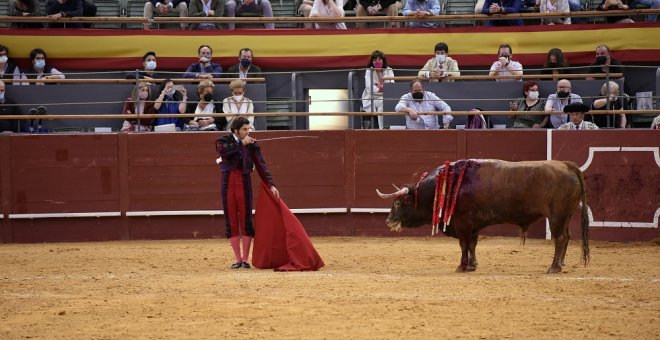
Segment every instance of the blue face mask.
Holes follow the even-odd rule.
[[[38,59],[40,60],[35,60],[35,61],[34,65],[36,69],[42,69],[44,68],[46,63],[44,59]]]
[[[147,61],[145,65],[145,69],[149,71],[152,71],[156,69],[157,65],[156,61]]]
[[[4,101],[5,96],[5,92],[0,92],[0,101]]]
[[[438,64],[441,64],[445,62],[446,58],[446,56],[444,55],[436,55],[436,60]]]

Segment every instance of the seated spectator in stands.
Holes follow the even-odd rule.
[[[557,84],[557,92],[549,95],[545,105],[545,111],[549,113],[554,112],[564,112],[564,107],[570,104],[577,103],[582,103],[582,99],[578,94],[571,93],[572,87],[570,81],[566,79],[560,79]],[[550,114],[550,120],[551,126],[547,127],[558,128],[567,122],[567,115],[560,113],[558,114]]]
[[[570,116],[570,122],[567,122],[561,125],[558,129],[563,130],[592,130],[599,129],[597,125],[591,122],[585,121],[584,120],[585,113],[589,112],[589,108],[586,104],[578,103],[571,103],[573,104],[566,105],[563,110],[566,114],[567,112]]]
[[[482,114],[473,114],[475,115],[470,115],[467,117],[467,121],[465,127],[465,129],[487,129],[488,127],[488,123],[485,118],[486,117]],[[468,111],[473,112],[479,112],[483,111],[483,110],[479,108],[475,108]]]
[[[222,77],[222,67],[218,64],[212,62],[212,50],[210,46],[206,45],[201,45],[198,49],[198,55],[199,61],[190,65],[187,69],[183,76],[184,78],[207,79],[211,80],[214,78],[218,78]]]
[[[362,107],[365,112],[383,112],[383,87],[385,82],[393,83],[393,80],[384,80],[384,77],[392,77],[394,76],[392,68],[388,64],[387,59],[383,52],[377,50],[372,52],[367,67],[365,74],[365,88],[362,94]],[[377,118],[379,129],[383,129],[384,125],[383,116],[379,115]]]
[[[628,4],[629,2],[632,6],[633,1],[629,0],[603,0],[597,8],[598,11],[621,10],[628,10],[633,9]],[[635,23],[630,17],[624,16],[606,16],[605,19],[607,23]]]
[[[343,0],[314,0],[312,8],[310,12],[310,17],[344,17],[345,13],[343,7]],[[332,23],[321,23],[317,22],[314,26],[318,29],[346,29],[346,25],[342,22]]]
[[[186,89],[182,86],[175,86],[173,81],[170,79],[166,79],[162,83],[159,89],[159,95],[155,101],[154,106],[158,114],[182,114],[186,112],[187,94]],[[183,126],[183,120],[176,117],[171,118],[167,117],[160,117],[155,120],[154,126],[173,124],[177,127],[177,130],[181,130]]]
[[[660,130],[660,115],[658,115],[658,116],[654,118],[651,124],[650,128],[656,130]]]
[[[143,70],[137,72],[137,77],[140,79],[151,80],[156,79],[163,78],[163,76],[155,72],[157,65],[157,61],[155,52],[149,51],[144,54],[143,59]],[[136,79],[136,72],[130,72],[126,74],[125,79]]]
[[[145,4],[143,13],[144,17],[148,19],[152,19],[155,15],[159,16],[163,16],[167,15],[172,12],[179,13],[179,17],[183,18],[188,16],[188,4],[186,0],[148,0]],[[144,23],[143,26],[145,30],[149,30],[151,27],[151,23]],[[181,29],[187,29],[187,24],[185,23],[181,23]]]
[[[40,48],[35,48],[30,53],[30,59],[32,63],[32,68],[28,73],[27,71],[25,75],[27,79],[65,79],[65,75],[61,72],[47,63],[46,60],[47,56],[45,51]],[[56,83],[44,83],[38,82],[33,84],[37,85],[54,84]]]
[[[547,115],[527,114],[521,113],[524,112],[544,112],[545,100],[539,98],[539,87],[537,82],[533,81],[526,81],[523,85],[523,98],[518,99],[510,104],[510,110],[513,111],[521,112],[520,114],[512,115],[514,128],[541,128],[545,127],[549,119]]]
[[[396,0],[359,0],[356,11],[356,16],[371,16],[378,15],[381,10],[383,11],[386,16],[397,16],[399,8],[400,3]],[[357,28],[366,28],[366,22],[357,22],[356,25]],[[399,28],[398,22],[391,22],[389,24],[391,28]]]
[[[617,60],[611,57],[610,50],[607,45],[601,44],[596,49],[596,58],[594,62],[590,66],[587,72],[591,74],[610,73],[622,73],[623,71],[622,64]],[[590,77],[585,78],[588,79],[594,79],[596,78]]]
[[[226,0],[225,8],[226,16],[229,17],[234,17],[239,14],[246,12],[261,15],[264,17],[273,17],[273,12],[270,0]],[[265,29],[274,29],[274,22],[264,23]],[[235,23],[233,22],[228,23],[228,29],[232,30],[235,29]]]
[[[635,0],[635,4],[641,4],[649,7],[649,9],[660,9],[660,0]],[[646,22],[656,22],[657,20],[657,14],[648,14],[646,18]],[[636,7],[632,5],[633,9]]]
[[[439,111],[448,113],[442,116],[443,128],[447,129],[453,118],[449,113],[451,110],[450,106],[443,101],[435,93],[424,90],[422,81],[418,80],[413,80],[410,85],[410,92],[402,96],[395,108],[395,112],[402,112],[407,113],[406,120],[406,129],[440,129],[438,115],[428,115],[423,113]]]
[[[242,116],[246,117],[250,123],[250,131],[255,131],[254,122],[254,108],[253,103],[249,98],[245,97],[245,81],[238,79],[234,79],[229,85],[232,96],[225,98],[223,101],[222,111],[226,114],[233,114],[234,116],[227,117],[227,126],[231,126],[232,121],[237,117]]]
[[[190,0],[189,11],[189,16],[194,17],[223,17],[224,13],[224,0]],[[219,29],[219,23],[208,22],[208,23],[191,24],[190,29],[202,29],[204,30]]]
[[[453,82],[452,76],[460,76],[460,72],[457,61],[448,56],[448,44],[441,42],[435,45],[433,58],[429,59],[423,67],[418,73],[418,77],[424,77],[430,79],[431,82],[436,82],[440,81],[447,82]]]
[[[249,48],[244,48],[239,51],[239,55],[238,57],[239,63],[229,67],[226,73],[224,73],[224,77],[231,78],[261,78],[262,76],[260,67],[252,63],[253,59],[253,51]]]
[[[130,97],[126,98],[122,112],[122,113],[127,115],[144,114],[155,114],[154,102],[150,101],[151,95],[150,87],[146,83],[140,82],[133,89]],[[152,128],[155,118],[141,118],[139,119],[125,119],[120,132],[127,132],[152,131]]]
[[[441,8],[440,4],[438,0],[425,0],[421,1],[415,0],[405,0],[405,4],[402,13],[403,16],[422,18],[432,16],[437,16],[440,14]],[[437,27],[438,22],[432,21],[413,21],[407,23],[407,27],[420,28],[430,28]]]
[[[498,49],[498,53],[499,59],[493,63],[490,69],[489,76],[517,75],[523,75],[523,66],[518,62],[512,60],[512,49],[510,45],[506,44],[501,44]],[[496,81],[512,81],[515,79],[496,79]]]
[[[570,13],[569,2],[568,0],[540,0],[539,9],[540,13],[543,14],[566,13]],[[547,18],[542,18],[541,23],[545,25],[564,24],[571,24],[571,17],[549,17]]]
[[[0,80],[0,115],[21,115],[22,113],[20,107],[16,105],[15,106],[16,102],[6,96],[6,86],[4,81]],[[0,132],[19,132],[18,120],[0,119]]]
[[[199,102],[190,102],[187,106],[186,113],[194,113],[196,116],[192,118],[183,118],[187,123],[183,129],[195,131],[213,131],[224,130],[227,122],[224,117],[220,117],[216,118],[204,115],[220,113],[222,108],[220,103],[216,102],[214,99],[214,85],[212,81],[208,80],[201,80],[197,87],[197,93],[199,97]]]
[[[626,128],[628,119],[625,114],[603,115],[605,114],[593,114],[593,111],[606,110],[622,110],[626,109],[625,100],[625,96],[622,96],[620,92],[619,86],[616,82],[610,81],[607,83],[603,84],[600,90],[600,96],[602,97],[594,100],[591,107],[592,113],[586,116],[585,120],[595,123],[598,127],[617,128]]]
[[[298,3],[298,14],[301,16],[306,17],[310,17],[310,15],[314,1],[312,0],[298,0],[297,5]],[[309,22],[305,22],[304,25],[305,28],[313,28],[313,23]]]
[[[484,5],[482,9],[482,14],[492,15],[495,14],[503,15],[515,13],[520,13],[521,0],[485,0]],[[491,20],[487,21],[486,26],[522,26],[523,24],[522,19],[516,19],[512,20]]]
[[[9,48],[3,45],[0,45],[0,79],[7,79],[19,80],[23,77],[19,68],[9,56]],[[17,82],[15,83],[10,83],[12,84],[21,85]]]
[[[9,16],[24,17],[36,17],[42,15],[41,1],[37,0],[9,0]],[[12,23],[12,27],[17,28],[43,28],[43,23],[27,23],[19,22],[17,23]]]
[[[541,73],[542,74],[552,74],[556,76],[560,76],[562,74],[566,74],[570,73],[570,69],[566,69],[569,65],[563,53],[559,48],[553,48],[548,51]],[[552,77],[555,79],[557,77]]]
[[[81,17],[95,17],[97,9],[95,4],[91,2],[82,0],[46,0],[46,15],[51,19],[57,20],[62,18]],[[82,25],[75,23],[67,23],[66,27],[72,28],[87,27],[91,27],[91,24]],[[65,27],[65,24],[57,24],[51,23],[48,27]]]

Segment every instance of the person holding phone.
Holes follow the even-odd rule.
[[[498,60],[493,63],[490,69],[489,75],[491,76],[514,75],[519,76],[523,74],[523,66],[519,62],[512,60],[512,49],[510,45],[506,44],[501,44],[498,49]],[[496,81],[512,81],[515,79],[496,79]]]

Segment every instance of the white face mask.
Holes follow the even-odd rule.
[[[529,91],[528,98],[531,99],[535,100],[539,98],[539,92],[537,91]]]
[[[0,64],[3,64],[7,62],[8,61],[8,57],[6,56],[0,56]]]
[[[436,55],[436,60],[438,64],[441,64],[445,62],[446,58],[446,56],[444,55]]]
[[[4,101],[5,96],[5,92],[0,92],[0,101]]]
[[[234,95],[233,97],[236,102],[238,102],[242,101],[243,97],[243,95]]]
[[[176,92],[175,91],[173,88],[165,91],[166,95],[170,96],[174,96],[172,95]]]
[[[157,65],[156,61],[147,61],[145,65],[145,69],[149,71],[151,71],[155,70]]]

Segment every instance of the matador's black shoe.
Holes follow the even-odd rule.
[[[242,262],[242,268],[246,268],[247,269],[251,268],[251,265],[247,262]]]
[[[235,263],[231,265],[231,269],[237,269],[241,268],[241,264],[242,265],[239,261],[238,263]]]

